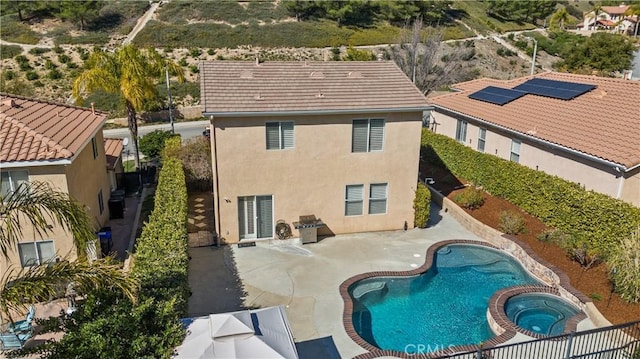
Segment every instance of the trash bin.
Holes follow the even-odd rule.
[[[124,196],[112,196],[109,200],[108,202],[110,214],[110,219],[119,219],[124,218],[125,199]]]
[[[105,227],[102,227],[97,233],[100,240],[100,244],[102,257],[108,256],[111,251],[112,245],[112,234],[110,225]]]

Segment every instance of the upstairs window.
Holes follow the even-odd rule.
[[[276,150],[289,149],[294,147],[294,123],[290,121],[288,122],[266,122],[266,146],[267,150]]]
[[[457,122],[456,131],[456,139],[457,141],[462,143],[466,142],[467,128],[467,122],[462,120],[458,120]]]
[[[19,254],[22,267],[28,267],[47,263],[54,262],[56,257],[55,253],[54,244],[50,239],[45,241],[41,241],[24,243],[18,243]]]
[[[368,152],[383,151],[384,133],[385,123],[383,119],[359,119],[353,120],[352,137],[352,152]]]
[[[96,159],[98,157],[99,153],[99,151],[97,141],[95,136],[93,139],[92,137],[92,144],[93,154],[93,158]]]
[[[519,162],[520,155],[521,141],[514,139],[513,138],[511,145],[511,149],[510,160],[517,163]]]
[[[21,170],[17,171],[2,171],[0,174],[0,196],[4,198],[11,192],[16,190],[20,184],[29,182],[28,176],[28,172],[25,170]]]

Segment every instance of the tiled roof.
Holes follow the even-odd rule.
[[[629,7],[630,6],[602,6],[601,9],[604,12],[611,15],[620,15],[625,13]]]
[[[258,64],[254,62],[213,61],[200,63],[201,100],[204,113],[250,113],[324,111],[355,111],[373,109],[408,109],[423,108],[427,106],[427,101],[423,95],[393,62],[385,61],[353,62],[269,62]]]
[[[550,142],[630,168],[640,164],[640,112],[637,107],[640,102],[640,81],[633,81],[601,77],[550,72],[533,76],[539,78],[597,85],[592,91],[567,101],[528,94],[505,105],[501,106],[468,98],[469,94],[488,86],[512,88],[533,77],[527,77],[506,81],[483,79],[460,83],[453,87],[461,91],[430,99],[431,104],[519,132],[523,134]]]
[[[107,168],[114,169],[119,157],[121,156],[123,149],[123,140],[115,138],[105,138],[104,141],[105,155],[106,153]]]
[[[90,138],[103,124],[106,119],[106,114],[84,108],[4,94],[0,94],[0,162],[55,160],[72,158]]]

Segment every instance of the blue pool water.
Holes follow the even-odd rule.
[[[432,351],[444,349],[452,345],[477,344],[494,336],[488,325],[486,317],[489,299],[497,291],[506,287],[523,284],[539,284],[539,282],[528,274],[519,263],[499,251],[484,246],[455,244],[441,247],[436,253],[434,264],[428,271],[418,276],[410,277],[377,277],[364,279],[353,284],[349,289],[354,302],[354,310],[352,316],[354,328],[362,338],[371,344],[382,349],[402,351],[410,351],[419,345]]]
[[[530,331],[544,335],[557,335],[563,332],[567,320],[581,311],[573,305],[555,296],[542,293],[528,293],[526,294],[520,294],[508,299],[505,305],[505,310],[509,319],[521,327]]]

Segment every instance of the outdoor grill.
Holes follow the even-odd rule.
[[[301,242],[304,244],[309,243],[317,243],[317,228],[320,227],[325,226],[321,219],[317,219],[314,215],[304,215],[299,217],[299,221],[293,223],[295,229],[299,230]]]

